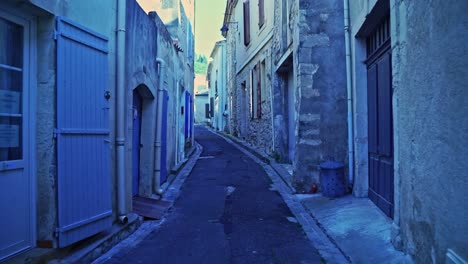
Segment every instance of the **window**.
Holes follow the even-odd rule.
[[[261,119],[262,113],[261,107],[262,93],[262,81],[261,64],[259,61],[250,72],[250,97],[251,101],[250,108],[251,118],[254,119]]]
[[[249,45],[250,41],[250,9],[249,0],[244,0],[243,4],[244,20],[244,44],[245,46]]]
[[[259,28],[261,28],[264,24],[265,20],[264,7],[264,0],[258,0],[259,2],[258,1],[259,13]]]
[[[23,86],[23,27],[6,20],[0,18],[0,109],[0,161],[13,160],[19,160],[23,158],[22,148],[23,110],[22,102]]]

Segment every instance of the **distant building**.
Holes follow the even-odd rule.
[[[209,116],[209,93],[207,90],[195,94],[195,114],[194,118],[195,118],[194,122],[198,124],[206,124],[210,121],[206,114],[208,113]],[[206,107],[208,104],[208,112]]]
[[[221,131],[228,131],[227,121],[228,123],[228,110],[226,80],[226,41],[218,41],[215,45],[210,56],[212,60],[209,64],[208,68],[207,77],[210,99],[214,103],[210,107],[212,108],[211,125],[214,129]]]

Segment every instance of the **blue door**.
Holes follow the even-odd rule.
[[[392,104],[392,75],[390,37],[390,21],[386,18],[368,38],[367,82],[368,94],[368,125],[369,177],[369,198],[389,217],[393,218],[394,208],[394,186],[393,151],[393,127]]]
[[[58,203],[58,224],[57,233],[59,246],[64,247],[111,227],[112,221],[109,134],[109,115],[108,68],[108,39],[65,18],[58,17],[57,24],[57,130],[56,128],[58,171],[57,181]]]
[[[167,165],[167,132],[168,126],[167,122],[168,110],[168,102],[169,98],[167,90],[163,90],[163,102],[162,106],[163,110],[162,119],[162,129],[161,140],[162,144],[161,149],[161,172],[160,179],[161,183],[165,182],[167,178],[167,172],[168,174]]]
[[[140,167],[140,158],[141,138],[142,104],[142,100],[140,94],[134,89],[133,96],[133,128],[132,151],[132,179],[133,177],[132,192],[133,196],[137,196],[139,191]]]
[[[0,213],[2,218],[0,228],[0,261],[14,254],[31,247],[35,245],[34,232],[35,228],[34,215],[35,196],[33,192],[35,186],[33,180],[31,166],[31,160],[35,158],[32,154],[30,140],[34,134],[31,132],[30,123],[34,118],[29,115],[31,105],[35,98],[29,98],[29,67],[30,63],[29,50],[29,22],[11,15],[0,10],[0,147]]]

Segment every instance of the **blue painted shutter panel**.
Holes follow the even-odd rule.
[[[100,232],[110,227],[112,223],[109,134],[108,102],[104,96],[108,86],[108,61],[107,38],[82,27],[65,18],[59,17],[57,22],[57,129],[58,191],[58,226],[57,231],[59,247],[64,247]]]
[[[189,93],[187,92],[185,92],[185,104],[184,121],[184,133],[185,139],[188,138],[189,130],[189,121],[188,123],[189,117]]]
[[[167,138],[168,118],[167,120],[168,112],[168,102],[169,98],[167,90],[163,90],[163,102],[162,106],[163,110],[162,119],[162,125],[161,144],[162,142],[161,149],[161,170],[160,179],[161,183],[165,182],[167,178],[168,171],[167,166]]]
[[[190,97],[190,118],[191,116],[190,121],[190,131],[189,136],[192,137],[193,135],[193,131],[194,115],[194,104],[193,99],[194,98]]]
[[[391,71],[391,56],[388,52],[378,63],[378,124],[379,128],[378,133],[378,142],[379,150],[380,154],[387,156],[392,156],[393,150],[393,138],[392,133],[393,129],[392,124],[392,104]]]
[[[378,152],[378,138],[377,115],[377,70],[375,65],[369,69],[367,74],[368,86],[368,124],[369,122],[368,129],[368,137],[369,145],[368,143],[369,152],[375,153]]]

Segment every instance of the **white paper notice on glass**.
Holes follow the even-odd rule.
[[[20,96],[21,96],[20,92],[5,90],[0,90],[0,113],[9,114],[21,114],[20,109]]]
[[[20,126],[18,125],[0,124],[0,148],[14,148],[19,147]]]

